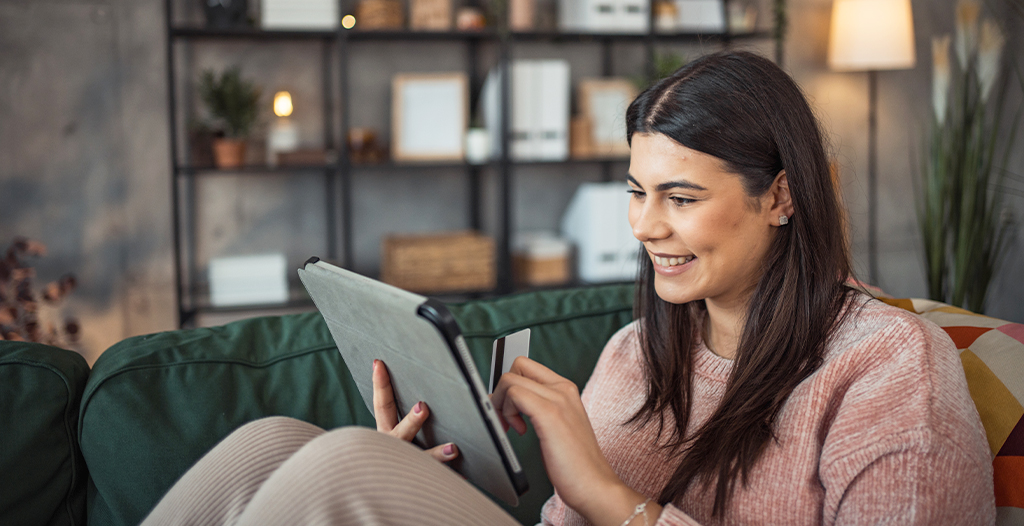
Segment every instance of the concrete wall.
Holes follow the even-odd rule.
[[[0,246],[18,233],[46,242],[52,251],[40,263],[40,282],[70,270],[78,274],[80,286],[66,307],[83,320],[83,352],[91,360],[111,344],[127,336],[173,328],[175,313],[172,261],[169,143],[162,0],[1,0],[0,5]],[[952,31],[952,1],[914,0],[918,63],[914,69],[879,75],[879,142],[881,286],[897,296],[924,296],[926,291],[913,203],[914,156],[930,106],[930,40],[933,34]],[[200,272],[210,256],[272,251],[286,252],[292,265],[326,249],[322,176],[309,173],[255,177],[217,176],[198,180],[197,256]],[[804,88],[830,133],[853,225],[852,231],[858,271],[865,276],[867,75],[828,72],[825,55],[831,4],[830,0],[788,0],[791,19],[785,66]],[[467,227],[468,195],[461,170],[358,171],[353,179],[355,269],[372,273],[379,266],[379,238],[389,232]],[[178,47],[181,72],[237,64],[269,94],[281,88],[292,90],[303,143],[322,145],[320,50],[318,43],[252,43],[233,41]],[[461,44],[359,43],[351,57],[351,125],[390,129],[389,80],[396,72],[461,70],[468,59]],[[584,166],[520,168],[516,173],[513,199],[516,230],[554,228],[579,182],[602,179],[599,168]],[[1024,232],[1019,232],[990,295],[990,314],[1024,322]],[[516,57],[569,57],[574,80],[601,74],[599,47],[591,44],[529,44],[516,49]],[[616,75],[639,75],[643,54],[639,45],[616,45],[613,62]],[[498,211],[493,175],[485,175],[484,227],[494,232]],[[177,16],[194,20],[199,15],[192,3],[182,3]],[[691,56],[716,48],[706,44],[673,49]],[[1024,197],[1007,197],[1018,218],[1024,215]],[[481,69],[494,63],[494,51],[485,49],[479,58]],[[1023,172],[1024,152],[1019,147],[1010,168]],[[743,44],[771,55],[771,41]],[[182,99],[190,115],[200,113],[193,100]],[[178,90],[184,96],[193,77],[184,76]],[[1008,53],[1021,49],[1020,37],[1013,36]],[[616,180],[626,172],[624,163],[613,168]],[[762,24],[771,24],[766,4],[761,11]]]

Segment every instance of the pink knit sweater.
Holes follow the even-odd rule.
[[[779,443],[772,443],[751,473],[747,487],[739,484],[723,519],[712,520],[713,489],[705,491],[695,484],[682,499],[666,506],[656,525],[737,524],[919,524],[924,525],[993,524],[995,512],[991,459],[983,428],[968,391],[959,355],[946,334],[939,327],[912,314],[876,301],[868,301],[862,309],[856,307],[829,345],[823,365],[795,389],[775,423]],[[677,465],[666,451],[655,444],[656,422],[638,430],[622,425],[643,403],[645,389],[635,322],[621,329],[607,344],[582,395],[601,448],[620,478],[635,491],[656,499]],[[701,346],[696,350],[693,416],[690,431],[708,419],[719,403],[734,364]],[[541,516],[545,524],[569,525],[586,524],[585,520],[554,495],[545,505]]]

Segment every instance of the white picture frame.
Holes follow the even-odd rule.
[[[392,159],[397,162],[413,162],[463,160],[465,156],[465,139],[468,123],[468,77],[464,72],[452,73],[420,73],[395,75],[392,84]]]
[[[580,110],[589,122],[591,154],[595,156],[607,156],[612,157],[629,155],[629,147],[625,135],[626,130],[625,111],[637,95],[637,89],[630,80],[622,78],[601,78],[599,79],[580,79],[578,86]]]

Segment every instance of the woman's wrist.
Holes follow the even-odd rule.
[[[585,508],[576,510],[595,526],[621,526],[625,524],[632,526],[641,526],[645,524],[645,518],[647,526],[653,526],[662,511],[662,507],[647,497],[633,490],[620,481],[616,484],[610,485],[606,490],[595,492]],[[642,506],[641,512],[635,514],[638,506]]]

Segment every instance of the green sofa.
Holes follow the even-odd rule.
[[[125,339],[104,352],[90,370],[79,354],[38,344],[0,340],[0,525],[133,525],[139,523],[173,483],[205,452],[240,425],[263,416],[288,415],[328,428],[374,424],[319,313],[256,318],[219,327],[167,332]],[[583,387],[608,337],[632,319],[632,285],[608,285],[599,287],[544,291],[450,305],[471,349],[479,371],[489,371],[492,341],[497,337],[531,327],[531,356]],[[537,441],[532,431],[522,437],[511,432],[510,439],[525,467],[532,488],[510,512],[525,524],[536,524],[541,506],[553,492],[541,462]]]
[[[320,315],[314,313],[250,319],[219,327],[168,332],[126,339],[105,351],[90,370],[79,354],[37,344],[0,341],[0,526],[63,525],[136,525],[184,471],[221,439],[242,424],[264,416],[287,415],[330,428],[347,425],[372,425],[373,421],[359,395]],[[912,311],[944,328],[960,351],[971,394],[979,410],[992,451],[999,524],[1024,524],[1024,325],[989,318],[927,300],[881,298],[888,303]],[[479,370],[488,372],[492,339],[527,327],[532,329],[531,356],[583,387],[608,337],[632,319],[632,285],[609,285],[597,287],[536,292],[449,305],[462,328]],[[542,467],[536,436],[531,433],[521,437],[511,432],[510,438],[527,471],[531,489],[511,513],[526,525],[536,523],[542,503],[553,493]]]

